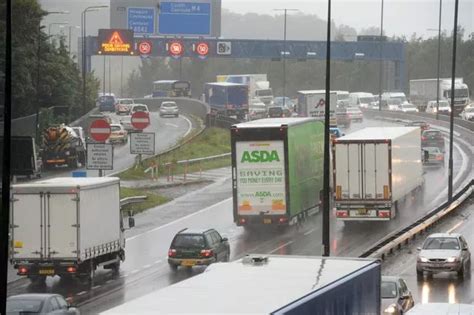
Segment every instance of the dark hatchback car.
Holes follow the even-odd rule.
[[[230,255],[230,247],[227,238],[223,237],[214,229],[200,230],[192,230],[184,229],[176,234],[171,244],[168,254],[168,262],[171,268],[175,270],[180,266],[191,267],[198,265],[209,265],[215,262],[225,262],[229,261]]]
[[[439,130],[435,130],[429,129],[431,130],[426,130],[422,132],[421,139],[421,143],[422,147],[436,147],[440,149],[443,153],[445,150],[445,143],[443,134]]]

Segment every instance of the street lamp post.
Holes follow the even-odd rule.
[[[440,94],[439,96],[440,88],[440,57],[441,49],[440,51],[441,41],[441,29],[442,9],[442,0],[440,0],[439,3],[439,11],[438,40],[438,45],[437,66],[437,95],[436,102],[437,100],[436,115],[436,120],[440,119],[439,118],[439,100]]]
[[[455,0],[454,24],[453,39],[452,65],[451,88],[450,97],[451,101],[450,108],[451,106],[450,119],[449,149],[448,174],[448,202],[451,203],[453,196],[453,145],[454,111],[455,89],[456,61],[457,42],[458,28],[458,16],[459,0]]]
[[[282,62],[283,70],[283,105],[285,108],[286,104],[286,61],[287,47],[286,43],[287,31],[287,12],[290,11],[300,11],[297,9],[292,9],[284,8],[282,9],[274,9],[274,11],[283,11],[284,13],[284,29],[283,36],[284,46],[283,53],[279,55],[283,55],[282,59],[283,63]]]
[[[87,72],[86,65],[86,17],[87,13],[92,11],[96,11],[102,8],[108,8],[108,6],[106,5],[103,5],[99,6],[90,6],[85,9],[84,10],[81,14],[81,25],[82,47],[82,82],[82,101],[83,113],[85,114],[87,110],[86,109],[86,70]]]
[[[384,9],[384,0],[381,0],[381,13],[380,34],[380,54],[379,75],[379,111],[381,111],[382,94],[383,86],[383,82],[382,84],[383,78],[383,58],[382,60],[383,54],[383,40],[382,42],[383,34],[383,29]]]
[[[52,23],[49,23],[48,26],[48,36],[51,36],[51,26],[56,25],[66,25],[69,23],[67,22],[56,22]]]

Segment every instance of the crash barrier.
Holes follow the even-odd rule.
[[[240,123],[240,121],[234,118],[225,116],[217,115],[208,115],[207,118],[206,126],[211,127],[217,127],[226,129],[230,129],[232,125],[239,123]]]
[[[166,176],[168,182],[173,182],[178,179],[181,182],[185,182],[189,179],[189,174],[193,172],[193,179],[202,179],[202,163],[208,161],[217,160],[230,157],[231,152],[222,154],[204,157],[192,159],[182,160],[174,162],[169,162],[161,164],[154,161],[151,164],[144,172],[150,176],[153,180],[157,180],[159,176]],[[181,175],[179,178],[175,175]]]
[[[474,180],[471,180],[468,184],[455,195],[452,202],[446,202],[433,210],[413,223],[395,232],[372,247],[367,250],[358,257],[363,258],[379,258],[383,260],[396,249],[400,249],[403,244],[407,244],[410,240],[414,239],[417,235],[421,234],[430,228],[436,223],[450,213],[459,207],[466,199],[470,197],[473,191]]]
[[[384,110],[380,111],[376,110],[366,109],[364,111],[364,116],[368,118],[372,118],[376,116],[380,116],[398,119],[423,120],[429,123],[438,124],[442,123],[443,126],[449,126],[450,116],[446,115],[439,114],[438,116],[439,120],[436,120],[435,114],[427,113],[405,113],[397,111],[388,111]],[[454,128],[467,130],[474,133],[474,122],[461,119],[454,117]]]

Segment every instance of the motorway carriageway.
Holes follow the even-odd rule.
[[[140,230],[141,233],[128,237],[126,251],[127,258],[118,277],[113,278],[109,272],[98,272],[94,284],[90,287],[81,287],[76,283],[72,284],[62,283],[57,279],[48,279],[47,286],[42,288],[35,288],[29,285],[27,280],[16,282],[9,286],[9,295],[27,292],[57,292],[71,298],[73,303],[80,306],[81,311],[87,313],[97,313],[160,288],[164,287],[202,272],[204,268],[196,268],[192,270],[180,269],[176,272],[171,271],[167,265],[166,256],[171,240],[176,232],[186,227],[193,228],[213,227],[230,239],[232,260],[237,259],[248,253],[306,255],[321,255],[321,216],[317,215],[300,228],[293,227],[284,232],[278,234],[268,231],[260,234],[248,233],[233,223],[231,198],[217,200],[214,204],[203,209],[195,204],[195,194],[191,193],[169,204],[152,209],[143,215],[146,222],[142,221],[140,216],[136,217],[137,229],[151,221],[161,222],[161,226]],[[390,222],[378,222],[355,224],[347,227],[341,222],[336,222],[332,215],[331,226],[331,255],[344,256],[356,256],[392,231],[407,225],[444,201],[446,194],[447,168],[431,168],[427,167],[425,177],[426,186],[422,198],[409,198],[401,204],[398,218]],[[470,176],[471,154],[463,152],[460,145],[456,144],[454,153],[454,162],[455,188],[459,188],[465,178]],[[219,196],[231,196],[230,171],[229,176],[199,191],[200,195],[212,196],[217,190]],[[176,220],[158,219],[161,209],[173,207],[186,207],[202,209]],[[363,124],[353,124],[351,131],[364,127],[384,125],[388,127],[392,123],[366,120]]]

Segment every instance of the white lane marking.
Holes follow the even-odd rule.
[[[187,121],[188,125],[188,129],[184,135],[183,134],[183,138],[187,136],[192,130],[192,124],[191,122],[186,116],[182,115],[181,117]]]
[[[306,236],[312,233],[317,229],[313,228],[312,229],[304,233],[305,237]]]
[[[285,247],[293,243],[293,241],[289,241],[276,248],[268,253],[268,254],[272,254]]]
[[[157,260],[153,263],[156,264],[157,264],[161,262],[163,260]]]
[[[106,284],[112,282],[114,280],[110,279],[105,282]]]
[[[86,291],[82,291],[78,293],[75,295],[79,296],[83,295],[87,293]]]
[[[123,278],[128,276],[128,274],[124,274],[119,276],[121,277],[119,278]]]
[[[460,221],[447,231],[446,233],[451,233],[464,223],[464,221]]]
[[[96,285],[98,286],[93,286],[92,289],[96,289],[101,287],[101,285]]]
[[[146,269],[152,266],[149,264],[146,265],[145,266],[144,264],[143,269]]]
[[[139,272],[139,269],[134,269],[136,270],[131,271],[131,274],[135,274],[135,273]]]
[[[215,207],[217,207],[224,203],[228,202],[232,200],[232,197],[231,197],[217,203],[200,210],[168,223],[164,225],[159,226],[155,228],[144,232],[126,239],[128,241],[134,240],[135,239],[140,236],[157,231],[158,230],[163,229],[170,226],[182,221],[186,220],[190,218],[201,214]],[[165,256],[165,260],[169,257]]]
[[[178,125],[170,123],[165,123],[165,125],[170,126],[177,128],[180,127]]]

